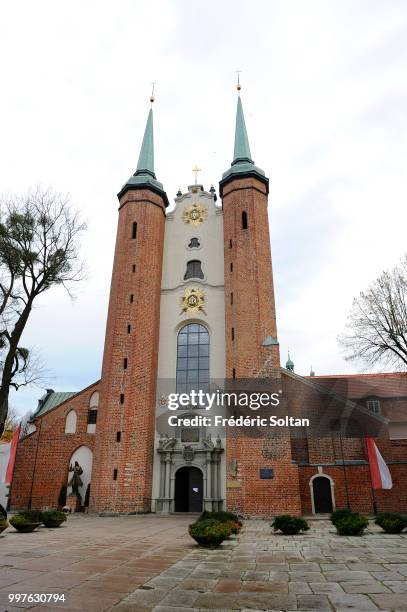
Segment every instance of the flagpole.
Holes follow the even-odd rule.
[[[374,489],[372,477],[368,451],[366,437],[364,437],[365,449],[367,457],[367,461],[368,465],[369,475],[371,486],[371,490],[373,505],[373,510],[374,514],[377,514],[377,504]]]
[[[32,500],[33,491],[35,475],[37,462],[38,452],[40,439],[41,431],[42,420],[40,418],[39,422],[38,435],[36,448],[32,478],[31,482],[30,493],[28,503],[28,510],[31,510]]]

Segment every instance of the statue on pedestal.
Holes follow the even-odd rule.
[[[73,472],[72,476],[68,483],[68,486],[71,486],[73,495],[74,494],[79,498],[81,497],[79,489],[83,486],[83,482],[80,476],[83,474],[83,470],[77,461],[75,461],[74,466],[70,465],[69,472]]]

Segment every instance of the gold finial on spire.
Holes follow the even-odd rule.
[[[239,93],[241,91],[240,76],[241,71],[239,70],[236,71],[238,76],[236,88]]]
[[[152,82],[152,90],[150,98],[150,102],[152,105],[155,100],[154,93],[155,86],[155,82]]]
[[[195,166],[192,170],[195,175],[195,185],[197,185],[198,174],[201,170],[196,163]]]

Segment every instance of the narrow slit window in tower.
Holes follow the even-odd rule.
[[[114,468],[113,473],[113,480],[117,480],[118,473],[118,469],[116,468]]]
[[[130,294],[130,303],[133,303],[134,299],[134,294]]]
[[[233,342],[235,336],[234,329],[232,326],[231,333],[231,338]]]
[[[128,359],[126,358],[124,358],[123,363],[123,368],[126,369],[127,369],[128,365]]]
[[[124,393],[120,394],[120,404],[124,404],[124,394],[122,394]]]
[[[116,441],[119,442],[121,441],[121,431],[117,431],[116,436]]]
[[[244,211],[242,213],[242,229],[248,229],[248,218],[247,213],[248,212]]]
[[[132,239],[136,239],[137,233],[137,222],[133,222],[132,227]]]

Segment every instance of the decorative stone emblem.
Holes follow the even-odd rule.
[[[195,314],[199,312],[206,314],[204,309],[205,299],[205,295],[204,291],[198,288],[187,288],[184,293],[182,300],[182,313]]]
[[[198,227],[207,219],[208,215],[208,210],[203,204],[195,203],[184,209],[182,217],[185,224],[190,225],[194,227]]]
[[[183,451],[183,460],[184,458],[185,462],[190,463],[193,461],[194,457],[194,448],[190,445],[185,445]]]

